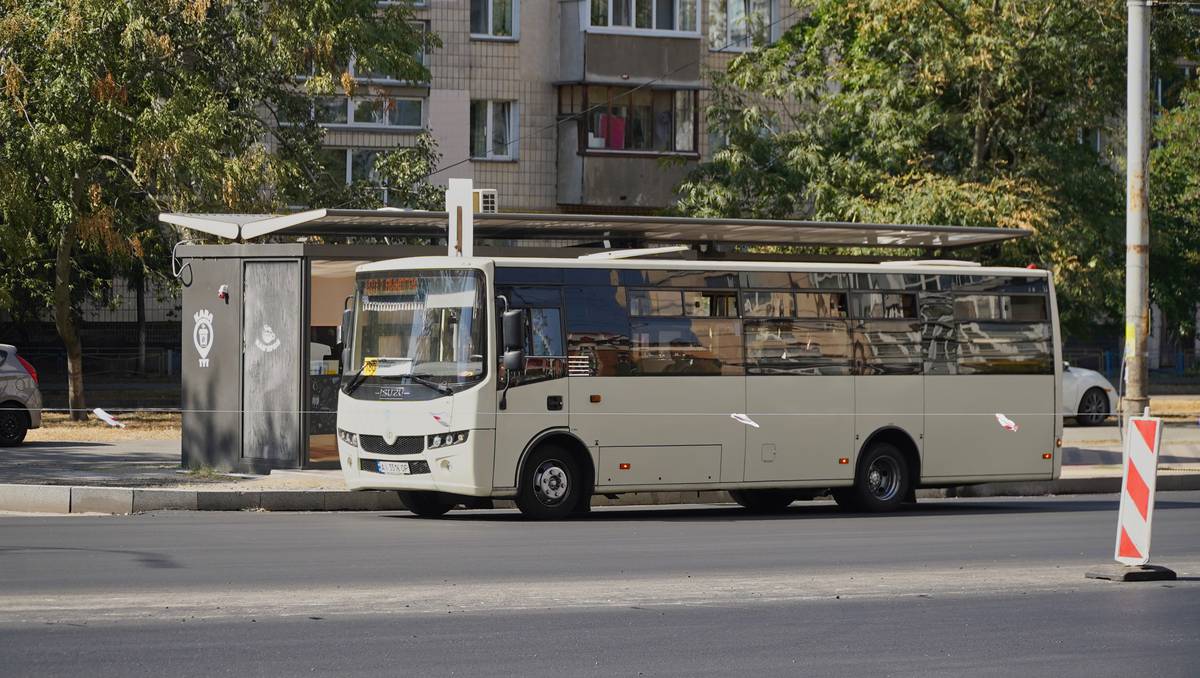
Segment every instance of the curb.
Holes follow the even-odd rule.
[[[377,511],[405,510],[397,494],[389,491],[286,490],[241,491],[222,491],[46,485],[0,484],[0,511],[61,514],[84,513],[126,514],[165,510],[230,511],[258,510],[275,511]],[[917,498],[971,498],[1118,493],[1121,486],[1121,477],[1098,477],[1021,482],[999,483],[917,490]],[[613,500],[599,494],[593,498],[592,506],[615,506],[728,503],[733,501],[726,491],[666,492],[626,493]],[[1200,473],[1161,475],[1156,482],[1158,491],[1200,490]],[[494,508],[513,508],[511,500],[495,500]]]

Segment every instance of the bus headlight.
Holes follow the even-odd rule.
[[[430,449],[436,449],[452,445],[461,444],[467,442],[469,431],[462,431],[430,435],[427,439],[427,447]]]
[[[357,434],[343,430],[339,428],[337,431],[339,439],[343,442],[351,446],[356,448],[359,446],[359,442]]]

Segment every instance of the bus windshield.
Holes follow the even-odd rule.
[[[485,376],[486,326],[484,298],[486,286],[481,272],[469,270],[417,271],[391,271],[360,278],[356,298],[356,326],[352,342],[353,356],[344,373],[347,378],[344,388],[349,393],[366,384],[413,385],[404,389],[368,389],[362,396],[380,395],[392,399],[420,399],[448,394],[481,380]],[[383,391],[396,395],[381,395]]]

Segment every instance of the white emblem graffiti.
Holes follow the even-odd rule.
[[[210,311],[202,309],[194,314],[193,342],[199,355],[199,367],[209,367],[209,356],[214,340],[213,323],[213,315]]]
[[[254,341],[257,348],[265,352],[269,353],[277,349],[281,343],[271,326],[264,324],[259,337]]]

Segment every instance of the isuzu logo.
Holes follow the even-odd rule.
[[[406,388],[399,386],[381,386],[378,390],[378,397],[381,399],[401,399],[405,398],[410,394]]]

